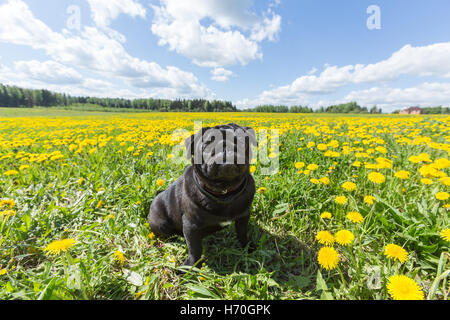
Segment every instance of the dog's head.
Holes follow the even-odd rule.
[[[204,128],[197,133],[185,140],[187,155],[191,159],[197,173],[201,179],[205,181],[212,190],[219,193],[228,188],[233,187],[233,184],[241,183],[248,174],[252,155],[251,146],[257,146],[255,130],[249,127],[241,127],[235,124],[229,124],[220,126]]]

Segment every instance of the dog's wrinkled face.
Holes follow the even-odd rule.
[[[214,191],[221,192],[226,188],[242,181],[248,173],[251,159],[252,158],[251,145],[256,146],[256,135],[253,129],[246,127],[241,127],[235,124],[230,124],[211,128],[204,128],[199,132],[187,139],[185,142],[188,154],[186,155],[191,158],[197,172],[208,184]]]

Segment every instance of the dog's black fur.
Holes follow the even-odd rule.
[[[192,165],[187,168],[182,176],[177,180],[165,191],[157,195],[151,205],[149,215],[149,226],[157,236],[169,236],[178,234],[185,237],[188,248],[188,256],[183,265],[192,266],[198,262],[202,254],[202,238],[223,228],[223,223],[234,221],[238,240],[244,248],[248,242],[247,233],[251,207],[255,193],[255,182],[249,171],[251,155],[250,145],[256,145],[256,136],[253,129],[246,127],[240,127],[234,124],[213,127],[223,133],[223,152],[218,154],[207,147],[219,141],[212,140],[208,130],[209,128],[205,128],[185,141],[188,156],[192,161]],[[247,133],[249,139],[245,139],[245,161],[221,164],[210,162],[215,159],[231,155],[237,160],[237,135],[238,131]],[[211,159],[200,164],[194,163],[194,152],[198,152],[203,156],[208,152]],[[234,140],[226,140],[225,135],[227,131],[233,134]]]

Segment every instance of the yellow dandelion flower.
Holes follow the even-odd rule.
[[[364,203],[371,205],[373,205],[374,201],[375,201],[375,197],[373,196],[368,195],[370,196],[365,196],[364,199]]]
[[[415,155],[411,156],[408,158],[409,161],[416,164],[421,162],[421,159],[417,156],[413,156]]]
[[[409,177],[411,173],[408,171],[405,170],[401,170],[397,172],[393,175],[396,177],[400,179],[406,180],[410,178]]]
[[[439,181],[441,183],[446,186],[450,186],[450,177],[442,177],[444,178],[440,178]]]
[[[317,179],[310,179],[310,182],[316,185],[320,183],[321,182]]]
[[[434,182],[430,179],[426,178],[422,178],[420,181],[422,184],[426,185],[430,185]]]
[[[356,161],[351,165],[355,167],[359,167],[363,164],[359,161]]]
[[[82,177],[78,180],[78,184],[81,185],[85,182],[85,179]]]
[[[338,244],[345,246],[350,245],[354,240],[354,236],[352,232],[347,230],[339,230],[335,235],[335,239]]]
[[[307,169],[311,171],[314,171],[318,169],[318,165],[316,164],[311,164],[307,166]]]
[[[358,212],[352,211],[353,212],[348,212],[347,216],[346,216],[351,222],[358,223],[358,224],[363,222],[364,220],[363,216]]]
[[[5,172],[4,173],[5,176],[10,176],[17,175],[19,172],[15,170],[9,170]]]
[[[295,163],[295,167],[296,169],[300,169],[304,167],[305,167],[305,163],[303,162],[297,162]]]
[[[445,241],[449,241],[450,243],[450,229],[449,228],[442,230],[440,233],[441,238],[445,240]]]
[[[263,187],[260,187],[257,191],[257,193],[261,194],[267,191],[267,188]]]
[[[318,257],[318,262],[321,267],[327,270],[332,270],[336,268],[339,262],[339,255],[335,249],[331,247],[323,247],[319,250]]]
[[[104,221],[112,220],[115,219],[115,215],[111,214],[106,216],[105,215]]]
[[[376,168],[381,169],[387,169],[392,167],[392,161],[386,158],[381,157],[377,158],[376,159],[376,163],[377,161]]]
[[[113,254],[114,256],[114,260],[118,262],[121,266],[122,265],[125,263],[125,259],[123,253],[119,250],[115,250],[117,251]]]
[[[408,252],[403,248],[397,245],[393,244],[389,244],[385,246],[384,251],[384,255],[385,255],[389,258],[400,261],[402,263],[404,263],[408,258]]]
[[[380,184],[385,182],[385,176],[383,174],[376,172],[371,172],[370,174],[369,172],[368,179],[371,181],[377,184]]]
[[[148,236],[149,239],[151,240],[155,239],[156,236],[155,235],[152,231]]]
[[[449,197],[449,193],[445,192],[437,192],[435,196],[437,200],[444,201],[448,200],[450,196]]]
[[[17,213],[16,212],[15,210],[3,210],[5,211],[0,211],[0,218],[5,218],[13,216]]]
[[[387,153],[387,149],[385,147],[379,146],[375,148],[376,151],[380,153],[385,154]]]
[[[433,176],[433,175],[436,170],[429,165],[424,165],[419,168],[419,170],[420,174],[424,177],[428,177]]]
[[[319,179],[319,182],[325,184],[325,185],[329,185],[330,181],[331,180],[327,177],[323,177]]]
[[[387,288],[390,295],[394,300],[424,300],[424,294],[422,290],[419,286],[414,280],[403,275],[396,275],[390,277],[388,281]]]
[[[439,158],[441,159],[437,159],[433,162],[432,166],[439,170],[449,168],[450,166],[450,160],[446,158]]]
[[[355,191],[357,189],[357,185],[355,183],[351,182],[347,181],[349,182],[346,182],[342,184],[342,188],[346,190],[347,191]]]
[[[335,240],[333,235],[328,231],[319,231],[316,236],[315,239],[321,244],[331,246],[334,242]]]
[[[165,185],[165,180],[161,179],[158,179],[156,183],[159,187],[161,187]]]
[[[31,167],[28,165],[22,165],[19,167],[19,171],[22,171],[29,168]]]
[[[0,200],[0,208],[4,207],[8,207],[11,208],[15,206],[16,204],[15,200],[11,199],[7,199],[3,200]]]
[[[323,219],[330,219],[332,218],[332,214],[329,212],[324,212],[319,216]]]
[[[345,205],[348,201],[347,197],[343,196],[337,196],[335,199],[335,203],[342,205]]]
[[[252,175],[256,170],[256,166],[250,166],[249,171]]]
[[[101,199],[97,204],[96,207],[97,209],[101,208],[104,203]]]
[[[370,163],[366,163],[364,164],[366,169],[375,169],[379,168],[379,165],[378,164]]]
[[[76,239],[65,239],[61,240],[56,240],[47,245],[43,250],[46,251],[46,254],[59,254],[60,252],[64,252],[66,251],[76,243]]]
[[[418,157],[422,162],[432,162],[432,160],[431,160],[429,155],[425,153],[421,153]]]

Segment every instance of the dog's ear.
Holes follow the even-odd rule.
[[[198,141],[202,139],[203,137],[204,132],[210,128],[202,128],[200,131],[194,134],[186,139],[185,140],[186,155],[187,159],[191,160],[190,159],[194,156],[195,151],[195,147]]]

